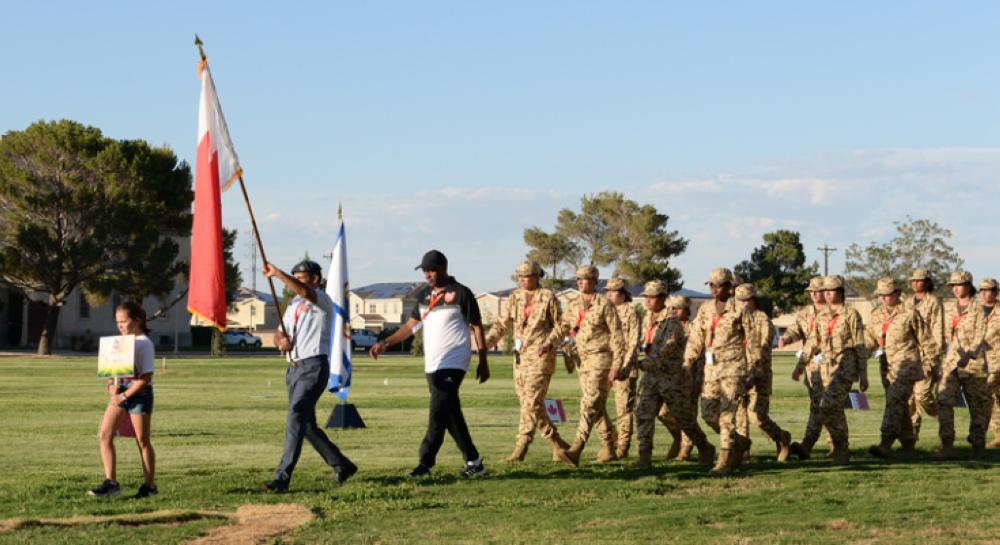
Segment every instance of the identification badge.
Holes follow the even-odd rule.
[[[826,361],[826,357],[824,353],[818,353],[815,357],[814,359],[816,363],[820,364],[825,362]]]
[[[795,354],[796,359],[797,363],[803,363],[804,359],[804,351],[803,349],[799,349]]]
[[[650,345],[646,343],[642,343],[641,347],[640,349],[642,354],[647,354],[649,353]]]
[[[880,346],[875,352],[872,356],[872,358],[881,358],[884,354],[884,350]]]
[[[715,361],[714,354],[712,351],[706,351],[705,354],[705,361],[707,365],[715,365]]]
[[[516,352],[520,352],[523,345],[522,341],[519,337],[518,339],[515,339],[514,350]]]

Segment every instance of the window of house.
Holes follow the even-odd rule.
[[[369,307],[369,312],[372,313],[376,313],[376,305],[374,304],[370,304]]]
[[[79,318],[89,318],[91,309],[84,295],[81,291],[79,294]]]

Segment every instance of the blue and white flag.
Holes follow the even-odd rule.
[[[342,401],[346,401],[350,389],[352,368],[351,357],[351,342],[348,292],[349,288],[345,229],[341,211],[337,209],[340,221],[337,238],[333,251],[326,288],[327,293],[334,303],[333,331],[331,336],[330,371],[328,382],[328,390],[336,394]]]

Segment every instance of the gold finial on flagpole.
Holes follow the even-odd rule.
[[[343,220],[342,211],[342,203],[338,203],[338,220],[342,221]]]
[[[201,60],[203,62],[207,60],[207,57],[203,49],[203,43],[198,35],[196,33],[194,43],[198,48]]]

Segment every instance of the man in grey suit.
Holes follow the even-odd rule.
[[[282,281],[296,296],[288,306],[283,318],[288,337],[280,329],[275,338],[278,348],[289,356],[289,365],[286,374],[289,404],[286,422],[284,451],[273,481],[262,485],[265,492],[284,492],[288,489],[293,471],[300,456],[303,440],[308,440],[334,472],[334,480],[342,484],[358,470],[357,466],[341,453],[317,424],[315,406],[327,386],[330,371],[329,362],[334,303],[326,293],[317,289],[321,280],[321,268],[317,263],[307,260],[296,264],[290,276],[271,264],[265,263],[264,275],[269,278],[275,277]]]

